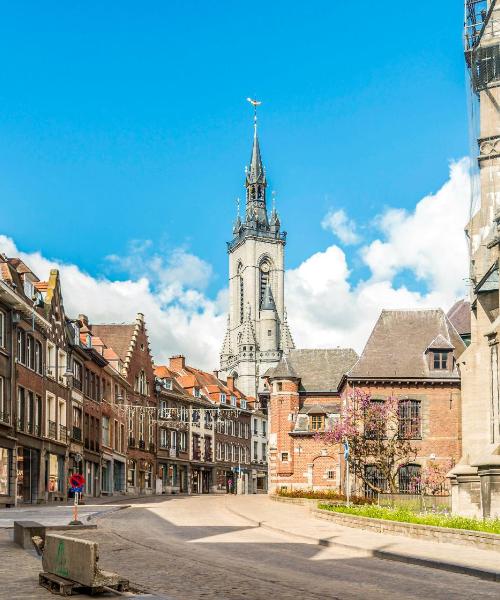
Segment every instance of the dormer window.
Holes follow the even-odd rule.
[[[226,395],[225,393],[221,393],[220,396],[220,402],[223,404],[227,403],[226,402]]]
[[[247,403],[245,399],[243,399],[240,401],[240,405],[242,409],[246,409],[247,407]]]
[[[172,380],[167,378],[166,378],[162,381],[164,382],[164,386],[166,390],[172,390],[173,385],[172,384]]]
[[[193,395],[198,398],[201,396],[200,388],[196,387],[193,390]]]
[[[237,400],[235,396],[231,396],[231,404],[232,406],[236,406],[237,402]]]
[[[448,357],[450,352],[446,350],[433,350],[433,370],[448,370]]]

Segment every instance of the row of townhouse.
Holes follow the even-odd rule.
[[[80,473],[86,478],[85,494],[89,496],[124,494],[240,492],[267,491],[267,416],[255,408],[254,400],[243,395],[229,378],[224,383],[216,375],[186,366],[184,356],[172,357],[168,368],[154,365],[143,315],[139,313],[133,324],[91,324],[85,314],[71,320],[65,313],[58,270],[51,271],[47,281],[41,281],[22,260],[0,255],[0,506],[61,501],[67,500],[70,475]],[[257,453],[253,445],[252,418],[259,421],[261,434]]]

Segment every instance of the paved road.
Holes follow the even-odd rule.
[[[150,591],[178,600],[218,599],[255,600],[270,598],[274,600],[361,599],[432,599],[436,598],[465,599],[500,598],[500,585],[463,575],[373,558],[360,557],[345,549],[325,548],[281,534],[253,527],[245,520],[228,511],[225,497],[205,496],[147,500],[134,503],[131,508],[111,514],[100,520],[100,529],[94,532],[81,532],[81,537],[100,539],[102,567],[119,572]],[[231,498],[231,507],[239,500]]]

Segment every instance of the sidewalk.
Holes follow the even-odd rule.
[[[256,526],[288,535],[294,538],[316,543],[322,546],[342,547],[356,553],[360,556],[371,556],[475,576],[487,580],[500,582],[500,553],[460,545],[419,540],[402,536],[381,534],[359,529],[342,526],[332,522],[314,518],[307,506],[293,505],[273,501],[267,497],[255,496],[238,496],[238,501],[228,496],[226,500],[226,506],[229,511],[245,519]]]

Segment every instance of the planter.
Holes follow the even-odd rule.
[[[456,529],[380,519],[334,512],[322,509],[312,508],[313,517],[333,521],[341,525],[395,535],[401,535],[414,538],[470,546],[481,549],[500,552],[500,534],[469,530]]]

